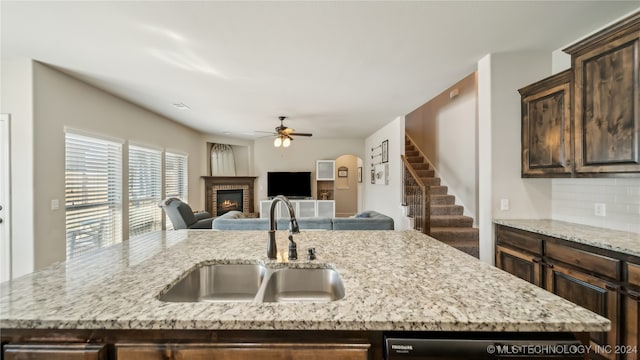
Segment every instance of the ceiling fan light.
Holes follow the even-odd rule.
[[[281,137],[277,137],[274,141],[274,147],[280,147],[282,145],[282,141]]]
[[[288,137],[286,138],[282,141],[282,146],[285,147],[289,147],[291,143],[291,141]]]

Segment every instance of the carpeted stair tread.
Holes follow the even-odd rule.
[[[461,244],[469,244],[478,241],[479,236],[479,232],[477,228],[469,227],[436,227],[432,226],[430,236],[439,240],[445,242],[452,244],[458,243]]]
[[[429,170],[429,164],[427,163],[420,163],[416,164],[411,164],[414,170]]]
[[[422,182],[427,186],[431,187],[435,186],[439,186],[441,183],[441,179],[438,177],[421,177]]]
[[[422,163],[424,162],[424,158],[421,156],[407,156],[407,161],[410,163]]]
[[[448,191],[448,187],[447,186],[443,186],[439,185],[437,186],[429,186],[429,190],[431,195],[447,195]]]
[[[434,170],[424,169],[415,169],[416,174],[421,178],[434,178],[435,172]]]
[[[432,215],[430,219],[432,227],[471,227],[473,224],[473,218],[467,216],[459,215]]]
[[[464,211],[464,210],[463,206],[459,205],[431,205],[431,209],[430,207],[432,217],[433,216],[436,215],[462,215]]]
[[[437,195],[431,194],[431,205],[451,205],[455,204],[455,196],[451,195]]]

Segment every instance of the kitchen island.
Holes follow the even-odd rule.
[[[266,256],[267,233],[260,231],[233,231],[182,230],[150,234],[61,263],[0,285],[0,322],[3,344],[59,343],[80,347],[108,345],[99,352],[105,357],[127,358],[125,349],[150,346],[157,352],[161,342],[180,344],[201,343],[288,343],[305,341],[315,344],[321,336],[324,344],[347,344],[350,351],[364,344],[369,347],[364,358],[381,359],[382,333],[386,331],[461,332],[562,332],[583,333],[609,330],[610,324],[608,320],[416,231],[305,231],[295,236],[301,256],[299,260],[287,261],[287,232],[277,232],[278,260],[268,260]],[[231,264],[262,264],[268,267],[328,267],[336,270],[341,276],[345,291],[344,297],[337,301],[318,303],[192,302],[163,302],[157,298],[190,270],[202,263]],[[310,246],[316,249],[317,259],[308,261],[304,255]]]

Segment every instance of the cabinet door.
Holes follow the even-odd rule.
[[[263,218],[268,218],[269,216],[271,201],[260,201],[260,217]]]
[[[320,217],[327,217],[331,218],[335,217],[335,201],[333,200],[318,200],[317,203],[317,216]]]
[[[104,345],[98,344],[86,344],[9,344],[4,346],[3,351],[3,359],[8,360],[100,360],[105,359]]]
[[[548,264],[546,272],[546,289],[551,292],[572,302],[611,320],[611,331],[604,333],[591,333],[591,340],[593,345],[603,346],[608,345],[614,346],[620,344],[618,340],[618,333],[619,295],[614,284],[608,282],[574,269],[570,269],[556,264]],[[605,358],[614,360],[616,358],[615,354],[612,352],[608,354],[602,354]]]
[[[316,201],[314,200],[302,200],[298,201],[298,208],[296,214],[297,218],[314,217],[316,216]]]
[[[571,71],[567,70],[519,90],[522,96],[522,177],[547,177],[570,176],[572,171],[571,160],[571,143],[570,139],[571,113],[571,99],[570,95]]]
[[[535,256],[509,248],[498,245],[496,249],[496,266],[501,269],[506,271],[518,277],[538,286],[542,286],[541,280],[541,259]]]
[[[576,173],[597,172],[601,173],[614,172],[640,172],[640,93],[639,89],[640,79],[640,17],[636,16],[619,31],[614,31],[604,39],[596,37],[581,49],[581,53],[573,58],[575,82],[574,89],[575,114],[574,119],[575,153]]]
[[[183,359],[196,360],[320,360],[326,359],[337,360],[365,360],[369,358],[370,344],[276,344],[116,344],[116,360],[179,360]]]
[[[335,180],[335,160],[316,160],[316,181],[330,181]]]
[[[629,350],[633,351],[635,350],[640,351],[640,265],[627,263],[626,268],[627,266],[627,279],[629,290],[628,289],[624,298],[624,329],[625,339],[623,344],[627,346]],[[629,352],[624,359],[629,360],[637,360],[640,356],[636,353]]]

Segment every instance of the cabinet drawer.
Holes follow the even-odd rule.
[[[626,266],[627,279],[629,284],[633,286],[638,287],[640,288],[640,265],[637,264],[627,263]]]
[[[542,255],[542,245],[543,241],[532,233],[500,226],[497,229],[497,243],[503,245],[514,247],[524,250],[537,255]]]
[[[150,360],[181,359],[234,360],[249,360],[258,359],[281,360],[320,360],[324,359],[341,360],[365,360],[369,358],[371,344],[342,344],[288,343],[256,344],[252,343],[208,344],[121,344],[115,346],[116,360]]]
[[[585,251],[550,242],[547,241],[545,253],[547,257],[587,271],[588,272],[604,276],[616,280],[620,280],[620,265],[621,261],[613,258],[595,254]]]
[[[30,343],[28,344],[9,344],[4,346],[4,355],[3,359],[8,360],[28,359],[31,360],[104,360],[106,352],[104,344],[34,344]]]

